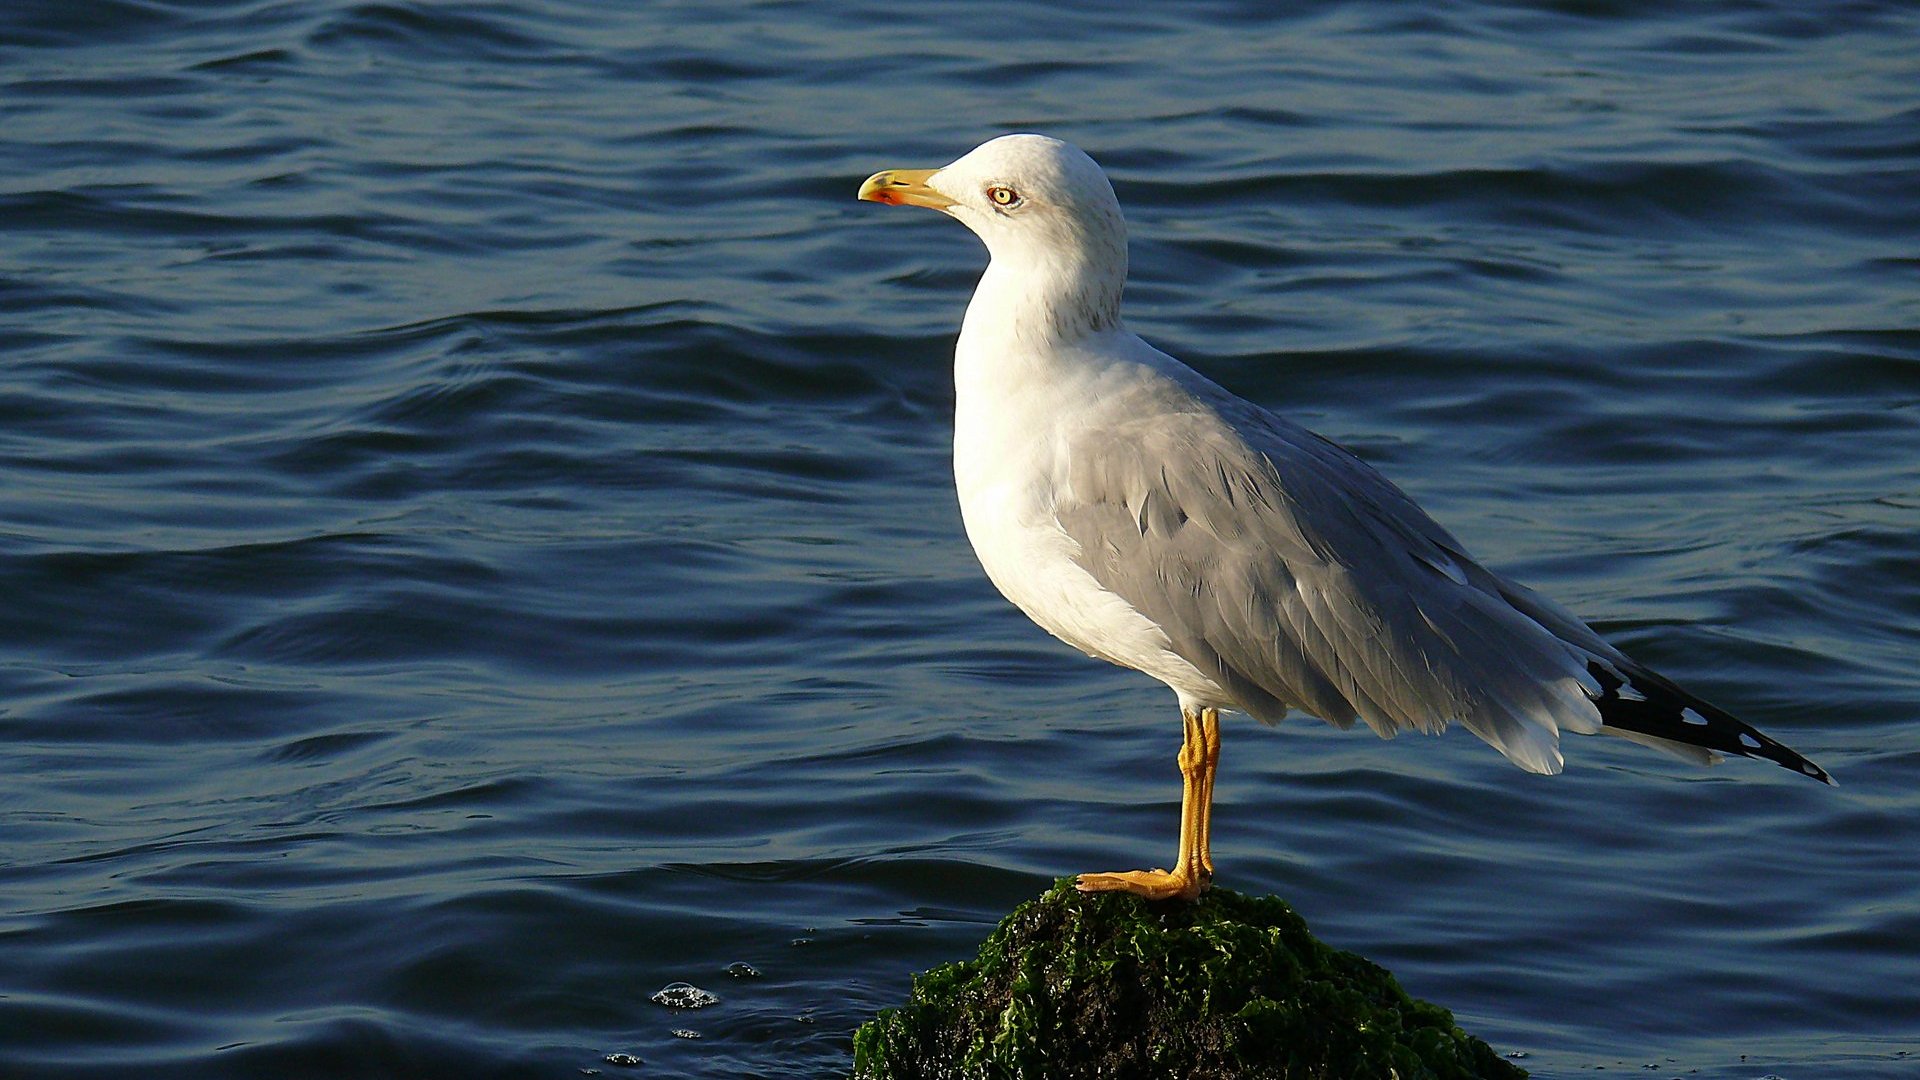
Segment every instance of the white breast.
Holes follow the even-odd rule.
[[[1022,372],[1019,393],[1005,393],[1002,385],[968,379],[962,362],[956,390],[955,475],[962,516],[970,540],[990,580],[1012,602],[1048,632],[1089,655],[1146,673],[1174,688],[1184,706],[1233,707],[1223,690],[1171,649],[1167,634],[1118,595],[1105,589],[1074,560],[1078,548],[1054,518],[1055,497],[1067,480],[1054,433],[1065,427],[1098,422],[1100,371],[1075,369]]]

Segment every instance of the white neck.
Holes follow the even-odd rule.
[[[965,447],[1008,447],[1037,439],[1044,440],[1063,396],[1072,398],[1070,387],[1099,373],[1087,359],[1112,351],[1103,347],[1086,348],[1088,340],[1126,333],[1118,318],[1120,281],[1096,283],[1102,292],[1089,297],[1088,275],[1037,273],[1029,266],[1016,273],[1008,270],[1004,260],[996,259],[985,271],[967,310],[955,351],[955,400],[956,478],[964,492],[987,479],[975,473],[999,459],[998,453],[961,453]],[[1078,283],[1079,288],[1061,287],[1061,283]]]
[[[1118,323],[1121,294],[1126,274],[1124,247],[1099,259],[1074,248],[1063,250],[1024,246],[1002,253],[995,253],[981,278],[967,312],[963,333],[991,333],[1007,344],[1016,343],[1035,350],[1067,345],[1085,335],[1110,329]]]

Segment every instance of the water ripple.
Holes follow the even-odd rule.
[[[1676,1074],[1906,1076],[1917,1008],[1907,975],[1920,752],[1912,656],[1920,617],[1920,319],[1910,238],[1920,226],[1910,6],[1650,3],[1205,5],[1195,9],[528,3],[497,5],[260,0],[205,6],[110,0],[0,9],[0,594],[0,830],[0,1069],[42,1076],[555,1075],[632,1053],[663,1076],[842,1076],[852,1027],[1062,872],[1162,860],[1176,814],[1174,708],[1158,687],[1053,645],[993,593],[964,544],[948,467],[952,342],[984,255],[952,222],[855,204],[857,181],[879,167],[936,165],[997,130],[1050,129],[1087,146],[1110,168],[1133,229],[1129,319],[1152,341],[1377,462],[1483,557],[1575,608],[1631,652],[1811,753],[1846,785],[1834,793],[1735,763],[1700,772],[1609,741],[1581,740],[1557,779],[1523,776],[1466,736],[1381,742],[1308,723],[1229,726],[1216,844],[1230,885],[1287,894],[1332,942],[1370,954],[1546,1076],[1657,1063]],[[645,995],[676,981],[721,990],[690,1041]]]

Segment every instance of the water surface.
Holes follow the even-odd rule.
[[[983,253],[952,221],[853,202],[859,179],[880,167],[937,165],[1004,130],[1043,130],[1082,144],[1109,168],[1133,228],[1133,327],[1226,385],[1348,444],[1407,488],[1485,560],[1561,600],[1633,653],[1827,765],[1837,790],[1757,762],[1701,771],[1608,739],[1576,742],[1564,777],[1527,776],[1465,734],[1384,742],[1310,722],[1228,723],[1215,843],[1225,885],[1288,897],[1330,943],[1368,955],[1546,1078],[1620,1069],[1712,1078],[1911,1077],[1920,1042],[1920,266],[1920,15],[1904,4],[1381,3],[1037,8],[1015,4],[172,3],[25,1],[0,12],[0,1073],[35,1077],[574,1076],[630,1052],[658,1077],[836,1077],[848,1069],[850,1030],[1059,874],[1165,861],[1177,818],[1177,713],[1165,688],[1056,645],[992,592],[962,539],[949,473],[951,343]],[[675,1014],[648,996],[681,979],[720,995],[713,1008]]]

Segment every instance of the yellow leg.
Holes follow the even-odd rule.
[[[1080,891],[1125,891],[1155,900],[1177,898],[1194,901],[1210,885],[1211,873],[1209,842],[1212,775],[1218,759],[1219,742],[1217,710],[1207,708],[1197,713],[1182,709],[1184,736],[1178,761],[1184,783],[1179,848],[1173,871],[1162,869],[1083,874],[1076,881]]]
[[[1218,710],[1209,707],[1201,712],[1201,722],[1204,752],[1200,793],[1198,803],[1198,845],[1197,856],[1200,866],[1205,873],[1205,879],[1209,884],[1214,869],[1210,854],[1211,805],[1213,798],[1214,779],[1218,763],[1221,743]]]

